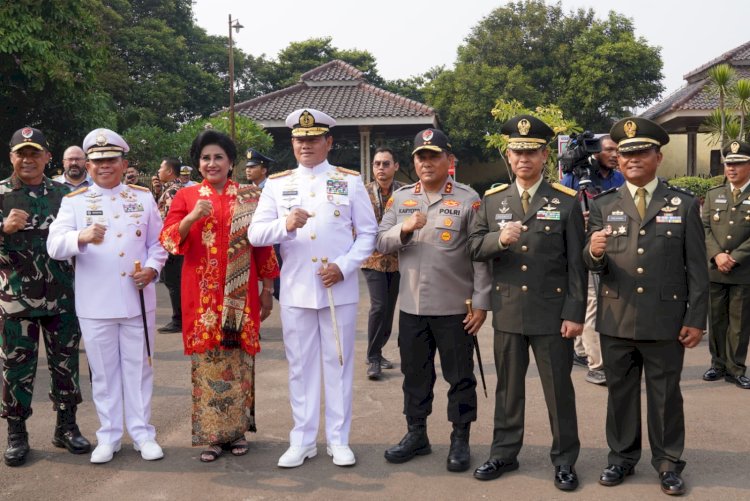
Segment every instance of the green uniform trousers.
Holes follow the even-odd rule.
[[[710,282],[710,313],[711,329],[709,339],[709,347],[712,359],[712,367],[724,370],[732,376],[740,376],[746,374],[746,360],[750,338],[750,285],[740,284],[729,284]]]
[[[79,346],[81,335],[77,317],[72,312],[50,316],[30,317],[8,317],[0,318],[2,336],[3,384],[3,391],[0,417],[6,418],[25,419],[32,415],[31,405],[38,358],[40,330],[44,338],[51,381],[49,396],[54,404],[55,409],[78,404],[82,401],[79,382]]]

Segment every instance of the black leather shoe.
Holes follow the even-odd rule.
[[[734,376],[728,374],[724,376],[726,381],[733,383],[738,387],[744,389],[750,389],[750,379],[744,375]]]
[[[703,376],[703,380],[711,382],[719,380],[725,376],[725,370],[712,367],[705,372]]]
[[[384,455],[385,459],[389,462],[398,464],[406,462],[418,455],[426,455],[431,453],[431,446],[427,436],[425,424],[409,424],[407,433],[397,445],[386,450]]]
[[[470,423],[453,423],[453,431],[451,435],[451,440],[449,452],[447,459],[447,470],[453,472],[462,472],[467,470],[470,466],[470,448],[469,444],[470,430]]]
[[[573,364],[588,368],[588,360],[587,356],[581,356],[574,353],[573,358]]]
[[[579,485],[578,477],[573,465],[563,465],[561,466],[556,466],[555,471],[554,484],[556,488],[565,491],[571,491],[576,489]]]
[[[52,441],[52,444],[57,447],[66,449],[73,454],[81,454],[88,453],[91,449],[91,444],[81,433],[76,423],[76,407],[59,408],[57,418],[57,423]]]
[[[17,419],[8,419],[8,447],[4,454],[4,461],[7,466],[19,466],[24,464],[30,451],[28,440],[28,435],[26,428],[25,421]]]
[[[629,467],[611,464],[603,470],[598,483],[605,486],[615,486],[621,484],[624,480],[626,476],[634,475],[634,467]]]
[[[367,378],[374,380],[379,379],[382,374],[381,364],[378,360],[374,362],[370,362],[367,371]]]
[[[666,472],[661,472],[659,476],[661,484],[661,489],[663,493],[670,495],[681,495],[685,493],[685,486],[684,482],[678,473],[673,471],[668,471]]]
[[[499,478],[504,473],[516,470],[519,468],[519,463],[515,460],[508,461],[504,460],[490,459],[475,470],[473,475],[476,479],[483,480],[491,480]]]
[[[158,332],[163,333],[172,333],[181,332],[182,328],[181,324],[178,324],[172,321],[164,326],[161,327],[157,329]]]

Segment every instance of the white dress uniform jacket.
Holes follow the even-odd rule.
[[[168,256],[158,239],[162,223],[155,201],[150,191],[121,184],[111,189],[105,189],[95,185],[81,191],[71,193],[63,199],[58,216],[51,226],[47,244],[49,255],[55,259],[76,258],[75,285],[77,315],[82,318],[97,319],[130,318],[141,315],[138,293],[131,276],[134,270],[134,261],[140,261],[142,267],[150,267],[159,272]],[[106,226],[107,230],[103,242],[97,245],[90,244],[78,245],[79,232],[94,223]],[[156,310],[155,281],[143,288],[147,313]]]
[[[334,167],[325,161],[312,168],[301,167],[272,176],[267,180],[249,230],[249,239],[253,246],[265,246],[279,243],[282,258],[280,304],[295,307],[319,309],[328,307],[327,293],[317,273],[321,266],[321,258],[326,257],[330,263],[337,263],[345,279],[332,287],[335,304],[356,304],[359,299],[358,273],[360,265],[374,250],[377,225],[368,195],[358,173]],[[292,209],[298,207],[312,213],[304,227],[292,232],[286,231],[286,217]]]

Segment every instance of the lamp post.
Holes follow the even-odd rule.
[[[230,91],[229,111],[230,123],[230,134],[233,141],[235,141],[235,128],[234,105],[234,64],[233,45],[232,30],[233,28],[237,34],[243,27],[236,18],[233,22],[231,14],[229,14],[229,19],[228,23],[229,27],[229,69]]]

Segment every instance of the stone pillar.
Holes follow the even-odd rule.
[[[360,142],[360,162],[362,175],[364,176],[364,182],[369,183],[372,178],[372,171],[370,151],[370,144],[371,126],[359,126]]]
[[[686,128],[687,132],[687,169],[686,176],[695,176],[697,172],[697,140],[698,126],[691,126]]]

